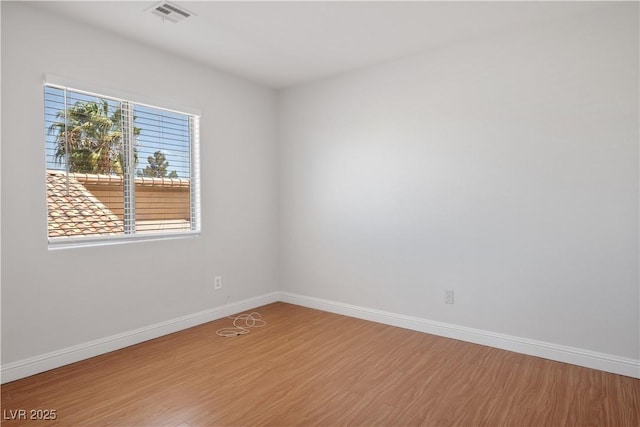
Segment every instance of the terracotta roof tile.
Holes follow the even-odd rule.
[[[108,235],[123,234],[123,222],[114,214],[89,191],[71,174],[67,177],[64,171],[47,170],[47,179],[48,223],[48,231],[49,237],[62,237]]]

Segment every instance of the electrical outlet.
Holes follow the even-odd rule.
[[[215,290],[219,290],[222,289],[222,276],[215,276],[214,281],[214,288]]]
[[[445,304],[454,304],[454,291],[452,290],[445,290]]]

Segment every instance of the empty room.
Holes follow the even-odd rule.
[[[8,426],[552,426],[640,426],[640,3],[633,1],[572,2],[230,1],[1,1],[1,423]]]

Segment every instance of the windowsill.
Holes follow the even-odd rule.
[[[49,240],[48,245],[48,250],[54,250],[101,246],[125,244],[130,243],[180,239],[195,238],[199,237],[201,231],[191,231],[187,232],[165,233],[155,235],[147,233],[129,236],[102,236],[98,237],[62,238],[54,238]]]

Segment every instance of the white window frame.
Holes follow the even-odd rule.
[[[104,98],[116,100],[190,116],[192,120],[192,127],[190,169],[190,210],[191,230],[135,234],[128,234],[123,230],[123,234],[115,235],[67,237],[59,237],[49,238],[47,225],[48,250],[95,246],[102,246],[135,242],[169,240],[199,237],[201,230],[200,159],[200,110],[182,107],[172,108],[165,107],[168,103],[147,97],[129,94],[119,90],[110,89],[73,81],[56,76],[46,75],[43,84],[43,88],[47,86]],[[125,173],[124,179],[135,179],[132,172],[128,178]],[[111,95],[103,95],[107,92]],[[45,159],[45,170],[47,168]]]

